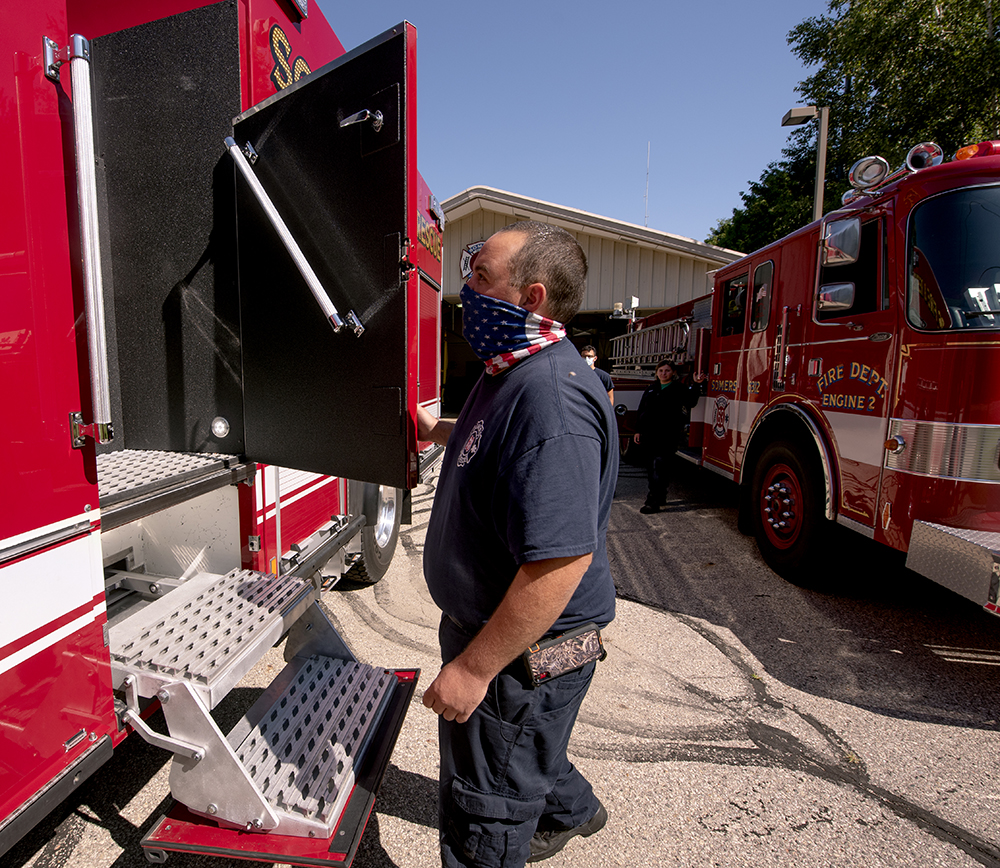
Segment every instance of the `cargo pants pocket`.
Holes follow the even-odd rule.
[[[442,859],[446,866],[476,866],[480,868],[509,868],[523,865],[530,853],[530,841],[536,827],[537,819],[545,804],[545,798],[520,799],[513,796],[482,792],[462,778],[454,778],[451,782],[447,803],[443,806],[442,845]]]

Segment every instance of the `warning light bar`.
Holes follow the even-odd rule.
[[[960,160],[995,155],[1000,155],[1000,141],[984,141],[976,144],[966,146],[958,150],[955,155],[955,160]]]

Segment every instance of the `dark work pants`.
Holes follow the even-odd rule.
[[[474,866],[481,868],[521,868],[530,854],[529,842],[535,831],[575,828],[591,819],[600,805],[590,785],[566,757],[568,740],[594,672],[595,663],[532,689],[520,659],[516,660],[494,679],[482,703],[464,725],[439,717],[440,767],[439,815],[442,863],[447,868]],[[443,663],[453,660],[472,639],[445,616],[439,630]]]
[[[673,464],[675,458],[676,448],[670,447],[661,447],[652,453],[647,468],[647,474],[649,490],[647,494],[645,502],[647,506],[662,507],[665,503],[669,484],[671,480]]]

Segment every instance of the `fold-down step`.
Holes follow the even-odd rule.
[[[341,659],[316,656],[294,658],[225,739],[210,720],[190,713],[190,704],[199,700],[185,683],[168,688],[164,709],[172,735],[205,747],[205,756],[197,762],[176,756],[170,772],[170,789],[177,802],[142,842],[150,861],[163,862],[171,851],[276,861],[294,865],[350,866],[415,689],[418,671],[393,671]]]
[[[236,749],[236,755],[279,818],[278,832],[328,838],[355,781],[355,761],[363,757],[397,680],[391,672],[360,663],[324,657],[314,657],[292,663],[272,686],[285,688],[271,703],[271,690],[248,712],[247,721],[254,721],[263,706],[263,713]]]
[[[126,676],[133,676],[139,696],[151,697],[168,684],[183,681],[191,686],[211,710],[315,601],[315,589],[306,579],[290,576],[274,576],[247,570],[234,570],[223,576],[203,572],[115,627],[109,636],[114,688],[120,688]]]

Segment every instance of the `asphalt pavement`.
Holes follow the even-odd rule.
[[[574,839],[546,865],[558,866],[852,866],[1000,866],[1000,837],[996,821],[1000,798],[1000,621],[903,569],[900,559],[845,531],[816,562],[838,565],[836,586],[819,592],[791,586],[766,569],[751,539],[737,532],[733,485],[703,470],[681,465],[665,512],[649,516],[638,513],[646,487],[640,470],[623,464],[613,511],[608,547],[619,595],[617,618],[605,633],[609,658],[600,664],[571,742],[571,758],[592,782],[611,816],[605,830],[587,839]],[[324,594],[323,606],[358,659],[381,666],[421,670],[420,680],[354,865],[362,868],[438,865],[436,717],[421,704],[422,691],[438,671],[437,628],[439,616],[422,580],[421,557],[434,480],[414,491],[412,525],[404,527],[389,574],[376,586],[339,585]],[[9,866],[121,868],[146,864],[138,842],[168,803],[165,753],[130,737],[104,769],[5,858]],[[224,731],[282,665],[277,649],[215,710]],[[185,868],[225,865],[225,861],[173,854],[167,864]]]

